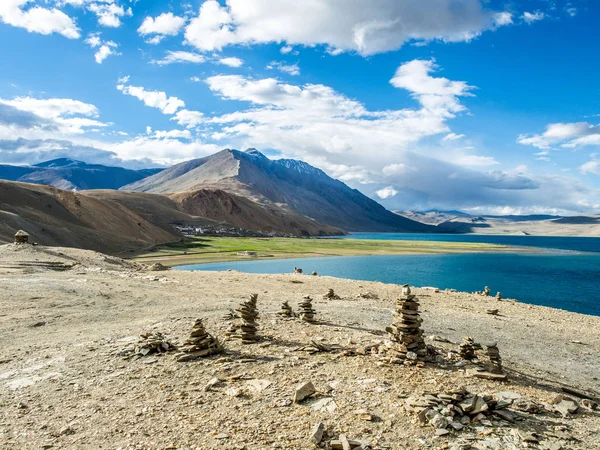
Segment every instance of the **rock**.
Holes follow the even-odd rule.
[[[317,392],[312,382],[308,382],[302,383],[297,387],[295,391],[293,400],[295,403],[299,403],[310,396]]]
[[[445,429],[449,426],[449,422],[448,421],[445,417],[440,414],[436,414],[431,421],[431,424],[437,429]]]
[[[270,380],[258,379],[254,379],[252,380],[248,380],[246,381],[246,385],[252,393],[259,393],[263,391],[269,387],[272,383]]]
[[[558,404],[554,405],[554,409],[565,417],[571,414],[576,413],[579,407],[575,401],[571,400],[563,399]]]
[[[230,396],[231,397],[239,397],[242,395],[242,391],[239,389],[234,387],[230,387],[232,388],[229,388],[225,391],[226,395]]]
[[[330,413],[334,413],[337,409],[337,405],[335,401],[330,397],[326,397],[328,398],[323,398],[318,400],[314,402],[310,405],[311,409],[318,411],[326,411]]]
[[[329,444],[332,450],[336,450],[355,449],[362,446],[362,443],[358,441],[347,439],[346,435],[340,435],[339,439],[335,440],[331,440]],[[344,448],[344,442],[348,444]],[[344,441],[342,441],[342,436],[344,437]]]
[[[339,440],[342,446],[342,449],[345,450],[352,450],[352,448],[347,438],[344,434],[342,434],[339,436]]]
[[[309,439],[313,444],[318,445],[320,444],[324,434],[325,427],[323,423],[318,423],[312,428]]]
[[[448,434],[451,432],[446,429],[439,428],[438,430],[437,428],[435,432],[437,436],[443,436]]]
[[[214,436],[214,438],[218,440],[221,440],[229,438],[229,435],[226,433],[221,433]]]
[[[209,391],[213,389],[212,388],[217,386],[223,382],[219,379],[217,378],[213,378],[205,385],[204,389],[205,391]]]

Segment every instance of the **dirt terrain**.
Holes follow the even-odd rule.
[[[146,271],[144,266],[88,251],[9,244],[0,247],[0,449],[76,448],[88,449],[309,449],[315,446],[309,441],[313,427],[322,422],[325,431],[320,444],[321,448],[343,448],[345,435],[353,448],[390,449],[600,449],[600,412],[584,408],[582,398],[571,396],[581,406],[573,415],[550,412],[552,402],[566,385],[591,397],[598,397],[600,365],[600,318],[465,293],[414,289],[419,299],[427,343],[439,350],[440,359],[420,367],[391,364],[381,354],[361,353],[359,349],[383,343],[388,338],[384,328],[389,325],[400,286],[298,274],[256,275],[228,272]],[[513,421],[494,415],[439,436],[430,424],[422,424],[407,408],[413,396],[431,393],[457,392],[462,387],[473,393],[515,398],[520,396],[547,409],[538,413],[514,412]],[[185,363],[177,362],[173,353],[133,357],[130,351],[142,332],[162,333],[171,344],[182,345],[197,318],[203,318],[207,330],[222,341],[227,353]],[[447,357],[466,335],[479,342],[497,341],[509,381],[501,382],[469,377],[459,359]],[[254,292],[258,293],[260,342],[250,345],[223,339],[230,323],[222,316]],[[319,323],[311,324],[277,315],[284,300],[295,310],[305,294],[311,294]],[[318,392],[300,403],[291,402],[298,383],[311,381]],[[322,299],[330,287],[341,297],[338,301]],[[328,350],[312,354],[312,340]],[[488,309],[499,309],[499,315],[486,314]]]

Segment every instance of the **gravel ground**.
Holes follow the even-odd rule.
[[[312,427],[321,421],[327,428],[323,446],[342,434],[377,448],[405,449],[446,448],[467,437],[476,448],[600,448],[600,422],[598,412],[582,412],[566,418],[555,414],[536,415],[514,423],[495,421],[492,427],[475,426],[437,438],[434,428],[420,426],[404,409],[404,398],[418,393],[451,391],[462,386],[476,393],[511,391],[538,402],[549,403],[564,385],[598,395],[600,365],[600,318],[469,294],[414,289],[420,301],[425,335],[449,339],[449,344],[427,339],[444,354],[469,335],[479,342],[497,341],[510,380],[504,383],[465,377],[465,371],[452,365],[428,364],[422,368],[384,364],[378,355],[340,356],[336,351],[311,354],[301,349],[312,342],[355,349],[384,341],[400,286],[305,275],[254,275],[231,272],[145,272],[137,265],[84,250],[0,246],[0,448],[99,448],[298,449],[313,448],[308,439]],[[227,354],[181,364],[170,354],[125,360],[122,354],[144,332],[161,332],[175,345],[185,341],[196,318],[202,317],[209,332],[223,340],[229,323],[221,317],[254,292],[258,293],[260,343],[242,346],[238,340],[224,342]],[[305,294],[312,295],[319,323],[314,325],[276,315],[281,303],[287,300],[294,309]],[[317,389],[316,396],[300,404],[289,404],[298,383],[311,380]],[[537,431],[540,445],[522,441],[523,432]],[[75,264],[65,270],[48,270],[47,262]],[[328,288],[334,288],[341,300],[323,300]],[[358,298],[359,293],[375,293],[379,299]],[[360,409],[376,417],[375,421],[365,421]],[[499,316],[486,315],[487,309],[499,309]],[[205,388],[214,377],[220,380],[211,389]]]

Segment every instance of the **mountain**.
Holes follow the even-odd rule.
[[[279,233],[299,235],[342,235],[342,230],[320,224],[310,219],[279,208],[266,208],[242,197],[216,190],[205,190],[170,196],[147,193],[117,191],[113,190],[94,190],[79,192],[61,190],[51,186],[7,181],[0,181],[0,243],[12,242],[15,231],[22,229],[30,233],[32,241],[45,245],[75,247],[114,254],[143,249],[159,244],[178,241],[183,236],[174,228],[174,224],[198,227],[237,227],[260,231],[271,231]]]
[[[227,149],[213,155],[175,165],[157,174],[121,188],[123,190],[158,193],[180,193],[202,189],[217,189],[245,197],[266,207],[282,207],[294,213],[309,217],[318,222],[351,231],[431,232],[434,228],[402,217],[387,210],[378,203],[340,181],[333,179],[321,170],[301,161],[287,159],[271,160],[255,149],[251,149],[244,152]]]
[[[458,211],[394,211],[398,214],[411,219],[434,225],[439,233],[456,233],[522,235],[547,236],[600,236],[600,215],[562,217],[554,215],[537,214],[533,215],[510,215],[496,216],[492,215],[474,216]]]
[[[0,165],[0,179],[50,185],[65,190],[106,189],[116,189],[160,172],[163,169],[154,169],[132,170],[119,167],[114,167],[87,163],[66,158],[60,158],[30,166],[22,166]]]

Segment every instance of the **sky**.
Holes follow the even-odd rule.
[[[209,155],[226,148],[257,148],[269,157],[302,159],[393,209],[457,209],[476,214],[600,214],[600,2],[593,0],[219,0],[0,0],[0,163],[26,165],[61,157],[132,168],[161,167]]]

